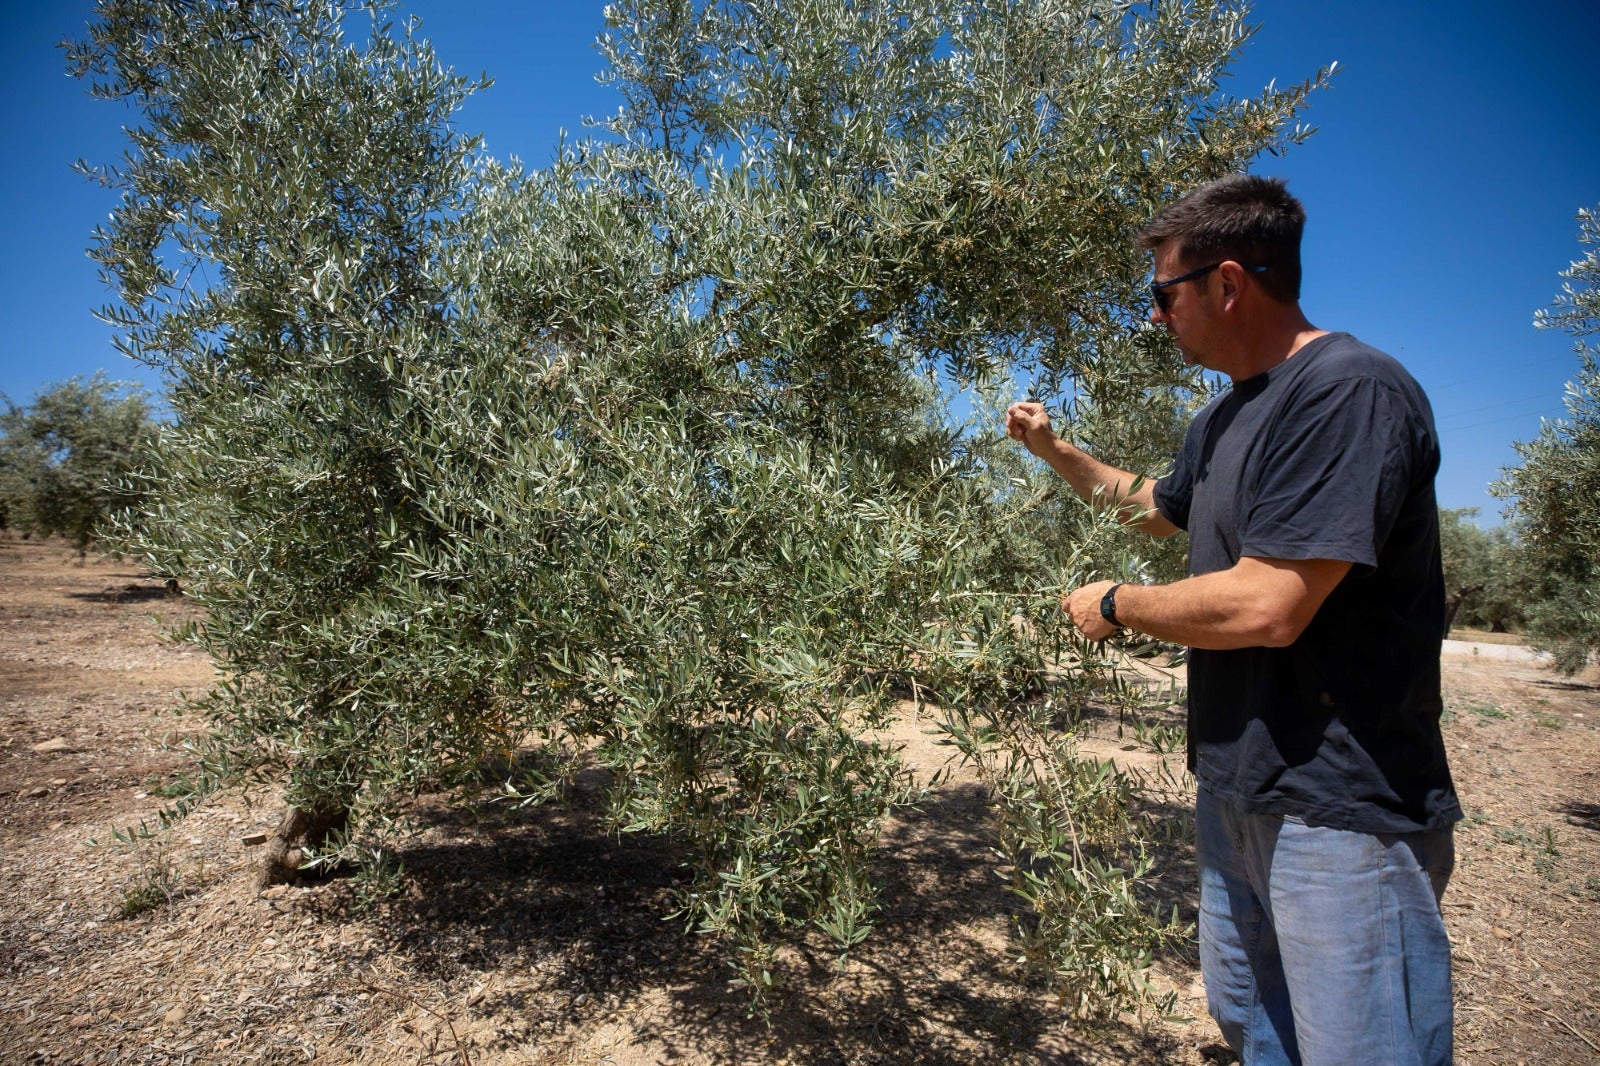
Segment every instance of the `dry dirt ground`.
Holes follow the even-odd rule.
[[[409,885],[399,897],[363,910],[351,880],[255,892],[253,835],[276,824],[273,798],[230,796],[201,810],[154,846],[108,845],[113,830],[155,815],[182,757],[163,745],[193,726],[163,713],[210,681],[208,662],[191,651],[159,641],[152,616],[171,623],[191,609],[126,562],[76,560],[60,546],[0,537],[0,1063],[338,1063],[413,1064],[1070,1063],[1198,1063],[1230,1061],[1204,1011],[1192,948],[1159,960],[1157,980],[1178,991],[1185,1020],[1072,1027],[1052,998],[1016,973],[1007,940],[1008,900],[992,872],[985,793],[960,772],[887,830],[882,857],[883,908],[875,937],[840,969],[823,944],[798,945],[769,1023],[751,1019],[711,947],[666,919],[677,863],[665,842],[604,833],[592,794],[556,811],[418,805],[419,839],[405,854]],[[1600,673],[1563,680],[1538,666],[1463,655],[1447,657],[1448,745],[1468,818],[1459,829],[1457,872],[1444,904],[1456,951],[1458,1061],[1467,1064],[1600,1062]],[[1193,859],[1179,845],[1155,887],[1193,918]],[[922,771],[938,766],[944,752],[908,722],[908,759]]]

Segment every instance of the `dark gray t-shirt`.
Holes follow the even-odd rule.
[[[1190,765],[1202,787],[1251,811],[1296,816],[1311,824],[1388,834],[1444,826],[1461,817],[1438,725],[1442,707],[1439,662],[1445,604],[1434,483],[1440,457],[1430,407],[1419,386],[1395,360],[1343,333],[1317,338],[1275,369],[1236,384],[1204,409],[1189,430],[1173,471],[1153,489],[1159,512],[1190,535],[1190,574],[1224,571],[1244,556],[1280,559],[1335,559],[1354,564],[1297,641],[1289,647],[1190,651]]]

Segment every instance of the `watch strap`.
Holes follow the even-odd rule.
[[[1117,619],[1115,597],[1117,590],[1121,588],[1123,583],[1118,583],[1111,586],[1102,596],[1100,604],[1100,612],[1104,620],[1120,630],[1123,624]]]

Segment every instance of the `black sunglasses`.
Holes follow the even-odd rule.
[[[1169,297],[1166,290],[1180,283],[1201,278],[1219,267],[1226,259],[1164,281],[1152,281],[1149,290],[1153,302],[1163,314],[1167,312]],[[1267,267],[1239,264],[1244,270],[1254,273],[1264,272]]]

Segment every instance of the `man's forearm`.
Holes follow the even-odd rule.
[[[1298,638],[1328,595],[1350,569],[1351,563],[1337,560],[1280,560],[1244,557],[1231,569],[1192,577],[1164,585],[1122,584],[1115,595],[1115,614],[1120,625],[1162,640],[1191,647],[1218,650],[1246,647],[1284,647]],[[1104,580],[1069,592],[1065,605],[1075,624],[1091,639],[1103,639],[1113,631],[1100,615],[1100,602],[1113,583]]]
[[[1154,482],[1104,463],[1045,429],[1029,433],[1024,441],[1031,453],[1042,459],[1084,499],[1116,507],[1119,520],[1154,536],[1165,537],[1177,532],[1177,528],[1165,519],[1155,507],[1153,495]]]
[[[1190,647],[1221,650],[1245,647],[1285,646],[1299,634],[1286,625],[1283,617],[1264,607],[1260,598],[1253,598],[1224,572],[1188,578],[1166,585],[1123,585],[1117,592],[1117,616],[1122,625],[1161,640]]]

